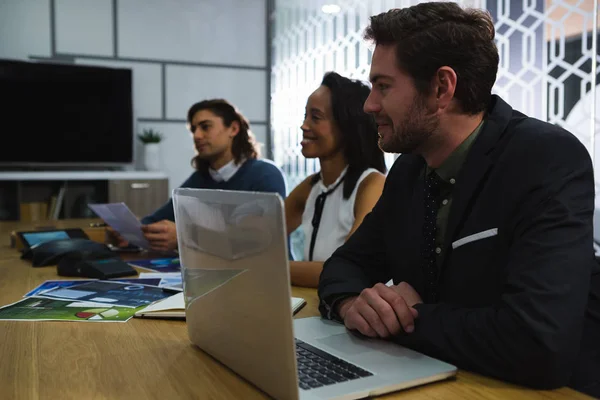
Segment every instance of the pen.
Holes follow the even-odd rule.
[[[89,226],[92,227],[104,227],[108,226],[107,224],[102,222],[97,222],[99,223],[90,223]]]

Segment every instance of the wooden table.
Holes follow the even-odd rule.
[[[265,395],[189,342],[185,322],[164,320],[131,319],[128,323],[107,323],[0,321],[0,399],[266,399]],[[588,397],[567,388],[551,391],[534,391],[470,373],[460,371],[456,379],[415,388],[381,397],[389,399],[584,399]],[[17,223],[0,222],[0,306],[20,300],[24,294],[46,280],[59,279],[54,267],[32,268],[30,264],[19,259],[19,252],[9,247],[9,235],[12,230],[30,230],[35,224],[21,225]],[[307,299],[307,305],[297,314],[298,318],[318,315],[316,290],[293,287],[293,295]],[[58,227],[85,227],[89,221],[59,221]]]

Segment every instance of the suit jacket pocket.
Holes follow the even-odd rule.
[[[452,243],[452,249],[454,250],[466,244],[493,237],[498,235],[498,228],[493,228],[486,230],[480,232],[469,235],[457,240]]]
[[[497,300],[502,290],[504,279],[504,267],[507,255],[504,244],[499,239],[498,230],[494,228],[481,231],[476,228],[477,233],[467,235],[453,242],[446,264],[443,277],[446,290],[447,301],[475,307],[484,304],[491,304]]]

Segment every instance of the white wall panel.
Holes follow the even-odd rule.
[[[51,56],[50,21],[50,4],[49,0],[0,0],[0,58],[17,59],[27,60],[31,55],[44,56]]]
[[[208,63],[260,66],[266,66],[266,0],[123,0],[118,2],[119,51],[121,56],[127,57]]]
[[[113,55],[113,33],[112,0],[56,0],[56,50],[60,53],[72,53],[76,54],[109,56]]]
[[[160,145],[160,155],[162,163],[162,170],[166,173],[169,178],[169,192],[178,187],[194,172],[190,162],[194,155],[194,149],[192,137],[185,127],[184,123],[148,122],[138,122],[137,127],[140,132],[144,129],[151,128],[163,133],[164,138]],[[140,162],[143,154],[142,148],[138,146]]]
[[[237,106],[250,121],[265,121],[267,104],[267,71],[249,70],[230,68],[223,68],[180,66],[168,65],[166,70],[167,106],[167,119],[185,119],[187,111],[192,104],[199,101],[212,98],[223,98]]]
[[[136,118],[162,118],[162,85],[161,68],[160,64],[140,63],[91,59],[75,59],[77,64],[89,65],[120,68],[127,68],[132,69],[133,81],[133,91],[134,113]]]

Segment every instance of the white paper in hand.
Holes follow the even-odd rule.
[[[141,229],[141,223],[125,203],[109,203],[105,204],[89,204],[88,206],[107,224],[122,236],[126,240],[131,244],[145,249],[149,248],[150,244],[145,238]]]

